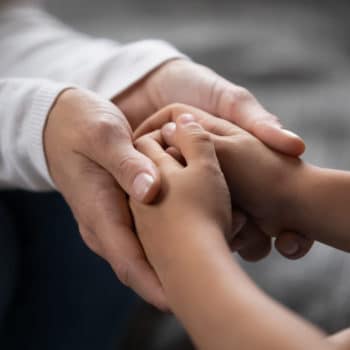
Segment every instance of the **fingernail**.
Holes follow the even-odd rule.
[[[235,213],[233,219],[233,226],[234,224],[233,230],[233,234],[234,236],[238,234],[244,226],[246,224],[247,220],[246,216],[243,214],[239,213]]]
[[[175,132],[176,128],[176,124],[173,122],[165,124],[162,128],[162,133],[168,136],[170,136]]]
[[[146,173],[140,173],[142,174],[137,175],[133,183],[133,189],[136,199],[140,201],[143,201],[146,196],[153,185],[155,181],[155,179],[150,174]]]
[[[296,134],[288,130],[284,129],[282,129],[283,133],[284,133],[289,136],[295,138],[299,138],[301,137]]]
[[[183,114],[178,117],[178,121],[182,124],[185,124],[195,121],[194,116],[191,114]]]
[[[296,254],[299,250],[299,244],[294,241],[287,241],[281,249],[287,255],[291,256]]]

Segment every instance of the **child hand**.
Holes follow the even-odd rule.
[[[186,165],[181,164],[163,149],[161,135],[159,130],[150,135],[146,135],[135,141],[135,145],[138,150],[154,161],[159,168],[161,179],[161,194],[152,205],[141,204],[131,198],[130,205],[138,234],[149,260],[157,271],[157,266],[167,266],[180,257],[178,251],[190,246],[190,242],[197,239],[201,241],[206,240],[208,244],[225,243],[223,236],[209,237],[203,233],[208,227],[215,228],[210,232],[220,232],[230,236],[232,224],[231,200],[225,179],[216,156],[214,145],[211,141],[208,133],[198,124],[188,120],[185,116],[180,116],[176,122],[176,132],[177,146],[185,160]]]
[[[299,159],[286,156],[273,151],[266,146],[253,136],[231,123],[212,116],[202,111],[192,107],[183,105],[172,105],[151,117],[135,131],[137,136],[160,127],[168,122],[174,121],[179,114],[191,113],[198,122],[210,133],[216,149],[219,160],[229,186],[232,195],[233,203],[250,215],[253,222],[266,234],[277,237],[275,244],[277,248],[281,253],[289,258],[298,258],[304,255],[311,247],[312,241],[303,235],[294,234],[292,228],[294,227],[293,212],[291,206],[292,202],[290,194],[289,179],[297,175],[299,171],[304,165]],[[177,141],[174,123],[163,126],[162,134],[168,145],[172,146],[171,153],[176,155]],[[253,230],[255,239],[261,240],[256,249],[262,247],[266,250],[265,235],[260,231]],[[236,238],[242,238],[251,237],[251,230],[246,227]],[[248,257],[257,254],[248,250]],[[243,247],[243,258],[245,254]]]

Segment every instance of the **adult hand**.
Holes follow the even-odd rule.
[[[208,68],[184,59],[171,60],[155,70],[144,79],[113,100],[126,115],[133,129],[137,128],[145,119],[162,108],[170,104],[177,103],[187,104],[201,109],[216,116],[232,122],[254,135],[268,146],[280,152],[293,156],[300,156],[305,150],[304,142],[296,135],[282,128],[278,118],[266,110],[249,91],[224,79]],[[248,260],[258,260],[269,254],[271,243],[254,225],[250,223],[243,227],[241,235],[250,238],[251,243],[246,249],[242,250],[242,255]],[[301,257],[309,251],[310,245],[306,247],[300,236],[293,233],[287,233],[281,235],[276,242],[276,246],[280,253],[287,257],[295,256],[298,247],[304,247],[297,256]]]
[[[232,122],[254,135],[268,146],[280,152],[293,156],[299,156],[304,152],[305,146],[303,141],[297,136],[289,131],[283,129],[277,117],[267,111],[249,91],[226,80],[208,68],[184,59],[178,59],[166,63],[151,73],[147,77],[113,100],[125,114],[134,129],[153,113],[170,104],[177,103],[187,104],[196,107],[216,116]]]
[[[158,279],[148,263],[137,238],[132,229],[132,222],[125,192],[138,201],[146,203],[153,199],[160,187],[159,172],[153,162],[134,148],[131,129],[122,112],[111,103],[89,92],[71,88],[60,95],[50,113],[44,134],[44,141],[49,171],[56,186],[65,198],[73,212],[83,239],[90,249],[105,259],[111,266],[121,281],[130,287],[147,301],[162,309],[166,308],[166,302]]]

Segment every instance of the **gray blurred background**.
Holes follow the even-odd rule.
[[[129,0],[48,0],[48,9],[67,23],[84,32],[125,42],[145,38],[162,38],[171,42],[198,62],[205,64],[232,81],[250,89],[270,111],[279,116],[285,126],[297,132],[305,138],[308,148],[305,159],[321,166],[349,169],[350,131],[350,47],[349,35],[350,27],[349,17],[350,5],[348,1],[320,1],[198,0],[149,0],[145,1]],[[275,254],[258,264],[243,264],[262,288],[281,301],[328,331],[334,331],[350,324],[350,283],[349,279],[350,259],[346,254],[317,244],[308,256],[297,262],[290,262]]]

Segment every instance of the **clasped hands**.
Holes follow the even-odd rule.
[[[284,231],[289,225],[271,229],[263,218],[269,207],[272,212],[272,223],[279,221],[280,206],[274,202],[272,206],[267,201],[279,186],[282,176],[278,170],[279,158],[286,154],[290,155],[287,162],[298,162],[297,157],[304,151],[304,145],[300,138],[282,129],[276,118],[265,110],[257,100],[246,90],[227,81],[207,68],[185,60],[175,60],[164,64],[111,102],[88,91],[77,89],[66,90],[58,98],[50,113],[44,133],[44,144],[48,168],[54,183],[70,207],[77,222],[82,238],[89,248],[108,262],[120,280],[130,287],[146,300],[162,309],[167,307],[163,291],[156,274],[149,264],[137,236],[133,231],[133,222],[126,193],[133,199],[145,203],[152,202],[161,188],[161,173],[154,161],[144,152],[135,148],[132,131],[139,127],[136,136],[159,128],[180,114],[192,114],[211,135],[230,188],[234,204],[239,206],[248,219],[235,240],[231,240],[232,248],[249,260],[257,260],[269,253],[271,238],[265,234],[277,234],[276,247],[284,255],[290,258],[297,258],[305,254],[311,248],[311,241],[302,235]],[[175,158],[180,156],[176,142],[166,130],[174,127],[172,123],[162,129],[162,137],[171,147],[169,151]],[[263,170],[270,174],[269,167],[265,160],[267,154],[276,170],[275,177],[264,183]],[[233,214],[234,219],[231,236],[242,227],[242,215]],[[264,198],[263,203],[254,201],[258,198]],[[186,105],[196,106],[200,109],[194,109]],[[272,148],[282,153],[273,153]],[[171,105],[175,102],[186,104]]]
[[[288,239],[294,240],[295,233],[294,216],[298,209],[298,203],[291,191],[297,188],[291,182],[303,169],[305,165],[300,159],[273,151],[252,135],[228,121],[213,116],[203,111],[190,106],[177,104],[168,106],[146,120],[134,133],[136,148],[152,160],[160,168],[163,192],[152,207],[131,201],[135,221],[149,260],[163,255],[163,260],[154,265],[165,264],[173,255],[171,250],[178,251],[170,244],[172,240],[165,231],[173,231],[168,225],[175,225],[180,231],[182,226],[193,225],[193,231],[200,225],[188,217],[197,215],[197,211],[207,212],[207,215],[200,214],[196,221],[226,223],[220,230],[224,233],[232,251],[237,251],[244,259],[252,261],[258,260],[269,254],[271,247],[271,237],[276,237],[276,249]],[[303,246],[290,253],[289,258],[294,259],[301,257],[310,249],[313,241],[301,232]],[[176,169],[196,168],[192,174],[177,174]],[[185,124],[189,129],[190,137],[181,130]],[[188,182],[181,185],[176,183],[177,176],[180,182]],[[215,211],[222,211],[209,220]],[[201,197],[191,203],[191,197]],[[175,240],[180,240],[179,244],[185,244],[176,235]],[[170,247],[166,248],[164,242],[164,235],[167,243]],[[217,175],[213,182],[213,172]],[[208,206],[213,208],[204,211]],[[202,188],[197,184],[202,182]]]

